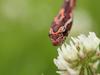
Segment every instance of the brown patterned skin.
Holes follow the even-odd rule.
[[[62,44],[66,37],[66,35],[67,37],[72,26],[72,12],[76,2],[76,0],[64,0],[64,3],[60,11],[56,17],[55,17],[53,22],[52,23],[49,33],[49,36],[51,40],[53,45],[55,46],[60,45]]]

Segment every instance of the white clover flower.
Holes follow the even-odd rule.
[[[88,36],[82,35],[81,35],[76,38],[73,38],[72,36],[69,46],[67,43],[66,45],[66,41],[59,49],[58,47],[58,53],[59,57],[58,55],[57,59],[54,59],[54,62],[57,67],[58,67],[59,71],[56,72],[59,73],[61,75],[96,75],[100,73],[96,73],[96,71],[98,67],[98,66],[100,63],[100,48],[99,50],[100,43],[100,39],[96,36],[94,32],[90,32]]]

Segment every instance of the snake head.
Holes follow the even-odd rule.
[[[54,32],[51,28],[50,31],[49,36],[51,40],[53,45],[56,46],[61,45],[65,39],[68,34],[67,32],[69,32],[65,29],[63,28],[65,27],[61,27],[56,31],[58,32]]]

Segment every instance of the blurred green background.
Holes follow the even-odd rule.
[[[0,0],[0,75],[59,75],[55,73],[57,69],[53,62],[53,60],[57,55],[57,47],[52,46],[51,42],[48,36],[48,32],[52,21],[55,15],[57,15],[58,12],[63,2],[63,0]],[[77,6],[76,6],[74,15],[75,15],[74,19],[74,23],[75,25],[73,27],[69,37],[70,39],[70,36],[75,36],[81,33],[86,33],[86,34],[90,31],[95,31],[99,38],[100,37],[99,32],[100,34],[100,0],[77,0]]]

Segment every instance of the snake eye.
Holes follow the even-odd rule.
[[[63,26],[59,28],[58,32],[61,33],[65,31],[65,27]]]
[[[51,35],[52,34],[48,34],[49,38]]]

